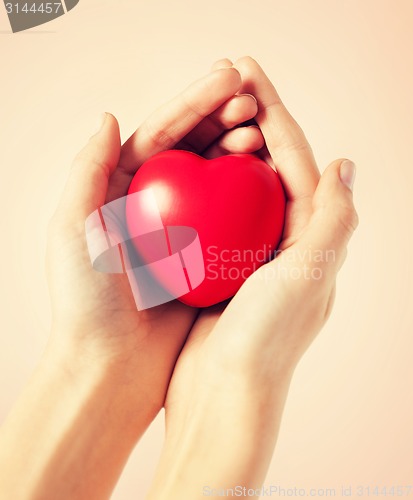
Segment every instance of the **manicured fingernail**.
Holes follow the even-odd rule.
[[[351,190],[353,190],[353,186],[355,178],[356,173],[356,169],[355,165],[352,161],[348,160],[344,160],[341,164],[340,169],[340,178],[344,185],[345,185]]]

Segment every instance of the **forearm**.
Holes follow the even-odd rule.
[[[257,382],[257,377],[254,379],[241,373],[222,376],[216,373],[215,380],[209,377],[201,384],[198,392],[193,399],[193,404],[187,411],[179,428],[167,428],[166,440],[160,463],[148,499],[153,500],[191,500],[202,499],[212,489],[229,491],[237,486],[256,489],[262,486],[274,449],[292,373],[280,373],[275,377]],[[172,413],[174,408],[166,408]]]
[[[152,419],[157,410],[145,409],[145,401],[136,401],[139,393],[126,376],[126,366],[123,373],[115,366],[104,366],[94,362],[85,367],[75,359],[79,354],[75,350],[63,353],[54,347],[49,347],[26,388],[0,430],[0,490],[5,497],[15,500],[96,499],[108,498],[133,447]]]

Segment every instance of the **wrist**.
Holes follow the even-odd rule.
[[[249,488],[258,488],[262,483],[271,459],[292,374],[290,370],[282,371],[264,381],[264,373],[246,373],[239,369],[231,369],[214,366],[211,370],[200,371],[196,384],[196,390],[185,399],[185,408],[177,401],[167,401],[166,410],[166,422],[167,432],[159,466],[148,499],[180,498],[193,500],[202,497],[204,487],[208,484],[219,489],[242,485]]]
[[[8,498],[42,498],[46,500],[58,497],[63,500],[76,497],[89,498],[108,498],[134,446],[156,413],[155,409],[147,407],[144,393],[134,397],[135,388],[113,363],[93,362],[90,357],[86,359],[76,345],[52,340],[49,344],[33,375],[0,431],[0,488]]]
[[[140,368],[138,359],[128,362],[116,356],[110,356],[101,353],[92,345],[79,342],[74,338],[67,335],[59,336],[59,332],[53,331],[40,365],[46,370],[54,372],[68,384],[78,389],[79,393],[84,393],[86,397],[94,397],[104,404],[110,405],[111,412],[115,421],[125,430],[130,429],[131,433],[138,438],[144,432],[161,408],[164,402],[155,398],[145,382],[145,375]]]

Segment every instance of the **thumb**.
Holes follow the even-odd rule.
[[[70,217],[82,218],[83,220],[93,211],[104,204],[108,186],[109,178],[115,169],[119,160],[121,145],[119,126],[115,117],[108,113],[104,113],[100,127],[96,134],[91,137],[86,145],[77,155],[73,162],[69,177],[59,205],[59,211],[65,218]]]
[[[299,245],[317,255],[317,266],[324,264],[332,269],[335,274],[340,268],[345,258],[347,244],[358,224],[358,216],[353,203],[353,185],[355,177],[355,166],[353,162],[344,159],[334,161],[324,172],[320,180],[313,198],[313,212],[306,230],[298,242]]]

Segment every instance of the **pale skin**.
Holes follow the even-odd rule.
[[[275,445],[290,381],[298,362],[327,319],[333,302],[336,276],[344,260],[347,244],[358,222],[352,199],[353,164],[337,159],[320,175],[304,134],[284,106],[270,81],[255,60],[245,56],[234,63],[226,59],[217,62],[208,75],[189,86],[184,92],[151,115],[122,147],[116,118],[106,113],[100,128],[76,158],[58,208],[50,225],[47,264],[53,314],[51,339],[35,373],[0,430],[0,489],[8,499],[108,499],[133,448],[161,408],[165,406],[166,436],[161,458],[148,499],[204,499],[202,487],[229,488],[240,485],[257,489],[263,482]],[[288,200],[286,224],[281,245],[282,253],[250,277],[230,303],[198,311],[176,301],[138,313],[126,276],[97,273],[91,266],[85,242],[84,221],[89,214],[106,202],[125,195],[132,176],[144,161],[159,151],[173,148],[190,149],[210,159],[228,153],[257,153],[280,173]],[[308,249],[332,252],[335,259],[313,260]],[[232,128],[254,117],[259,127]],[[318,269],[317,279],[308,278],[308,269]],[[303,270],[297,280],[289,271]]]

